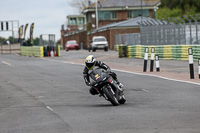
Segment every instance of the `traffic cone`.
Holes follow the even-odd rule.
[[[56,54],[56,50],[55,49],[54,56],[58,56]]]

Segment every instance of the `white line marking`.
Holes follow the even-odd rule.
[[[47,106],[46,107],[46,108],[52,111],[53,113],[54,111],[51,107]]]
[[[173,79],[164,77],[155,75],[152,75],[139,73],[127,71],[115,69],[111,69],[113,70],[127,73],[138,75],[148,76],[160,78],[162,79],[174,81],[188,83],[198,85],[200,85],[200,83],[197,83],[188,81]]]
[[[140,89],[143,91],[148,93],[149,91],[145,89]]]
[[[146,74],[133,72],[123,70],[115,69],[111,69],[113,70],[121,72],[123,72],[131,74],[139,75],[148,76],[155,77],[167,80],[179,82],[187,83],[191,84],[198,85],[200,86],[200,83],[197,83],[188,81],[173,79],[164,77],[155,75]],[[66,63],[76,65],[83,65],[85,64],[76,63],[72,63],[64,61],[60,61],[63,63]]]
[[[3,61],[2,62],[2,63],[7,65],[12,66],[10,63]]]

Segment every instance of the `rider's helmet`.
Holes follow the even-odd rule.
[[[89,55],[86,59],[85,62],[86,66],[88,69],[92,69],[94,67],[95,63],[95,59],[93,55]]]

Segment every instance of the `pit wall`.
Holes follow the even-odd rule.
[[[155,55],[158,55],[159,57],[159,59],[163,59],[178,60],[188,60],[188,48],[192,48],[193,50],[193,57],[196,62],[200,57],[200,45],[165,45],[147,46],[141,45],[125,46],[121,44],[122,45],[115,45],[115,50],[119,51],[119,57],[137,58],[144,58],[144,53],[145,47],[148,47],[149,49],[149,53],[148,55],[150,59],[151,55],[151,48],[154,47],[155,49]]]
[[[21,55],[30,56],[40,57],[44,57],[44,50],[43,46],[21,46],[20,49],[20,53]]]

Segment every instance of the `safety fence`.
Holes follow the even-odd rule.
[[[115,40],[117,44],[132,45],[134,45],[141,44],[140,33],[130,33],[128,34],[121,34],[115,35]]]
[[[151,53],[151,48],[154,47],[155,49],[155,55],[158,55],[159,57],[159,59],[163,59],[180,60],[188,60],[188,49],[191,48],[193,49],[193,56],[195,61],[197,61],[200,57],[200,45],[154,45],[156,46],[152,45],[134,45],[130,46],[116,45],[115,48],[115,50],[119,50],[119,57],[137,58],[144,58],[144,55],[145,47],[148,47],[149,49],[149,53],[148,55],[150,59]]]
[[[51,54],[46,51],[48,50],[45,50],[43,46],[21,46],[20,49],[20,53],[21,55],[30,56],[38,57],[42,57],[50,55]],[[53,50],[50,52],[53,52],[53,56],[60,56],[60,47],[58,46],[54,52]]]
[[[20,53],[20,44],[18,43],[14,44],[1,44],[0,47],[0,54],[16,54]]]

